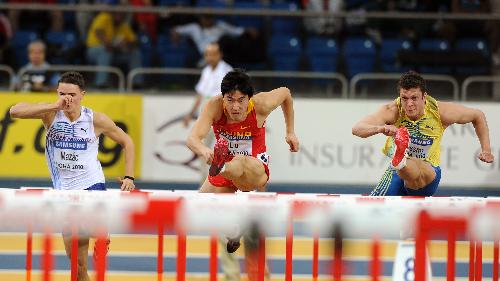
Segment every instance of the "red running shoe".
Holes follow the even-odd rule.
[[[98,260],[99,256],[97,248],[97,239],[94,244],[93,253],[93,257],[94,265],[96,265]],[[110,239],[109,234],[105,242],[106,243],[106,247],[105,251],[104,256],[107,256],[108,250],[109,252]]]
[[[407,128],[405,127],[400,127],[397,131],[394,137],[394,142],[396,146],[396,148],[392,161],[392,166],[398,170],[404,167],[406,162],[406,152],[409,145],[409,133]]]
[[[230,160],[231,155],[229,151],[228,142],[227,140],[221,137],[217,141],[214,147],[214,158],[210,167],[209,171],[209,175],[213,177],[214,176],[218,175],[226,162]]]

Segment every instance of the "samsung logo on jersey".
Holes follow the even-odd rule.
[[[433,139],[429,139],[413,138],[412,136],[411,141],[411,143],[414,144],[424,146],[428,146],[433,144]]]
[[[56,148],[65,149],[82,150],[86,150],[87,148],[87,142],[79,141],[55,141],[55,144],[54,144]]]

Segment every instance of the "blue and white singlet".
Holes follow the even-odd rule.
[[[83,190],[97,183],[104,183],[105,180],[101,165],[97,158],[99,143],[99,138],[95,135],[93,121],[93,110],[82,106],[80,116],[76,121],[72,122],[67,118],[62,110],[57,112],[53,121],[47,131],[46,138],[46,158],[52,178],[54,189],[63,190]]]

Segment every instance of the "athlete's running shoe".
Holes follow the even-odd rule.
[[[409,133],[407,128],[405,127],[400,127],[397,131],[394,137],[394,142],[396,146],[396,148],[392,161],[392,166],[396,169],[398,170],[402,168],[406,165],[406,158],[407,154],[406,152],[409,145]]]
[[[230,160],[230,154],[227,140],[221,137],[217,141],[214,147],[214,157],[211,165],[209,170],[209,174],[210,176],[214,176],[218,175],[226,162]]]
[[[101,253],[98,254],[97,245],[98,244],[97,241],[99,240],[96,240],[94,244],[93,255],[94,266],[95,264],[96,266],[99,256]],[[106,242],[106,247],[105,249],[104,256],[107,256],[109,249],[110,242],[110,238],[109,235],[106,239],[105,244]]]
[[[228,243],[227,241],[226,249],[228,253],[234,253],[240,246],[240,237],[236,238],[228,238]]]

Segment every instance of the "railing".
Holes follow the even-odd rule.
[[[14,86],[13,79],[15,77],[15,73],[13,69],[10,66],[6,65],[0,65],[0,72],[5,72],[8,74],[9,78],[8,77],[9,81],[8,88],[11,92],[12,91],[14,90]]]
[[[108,72],[114,74],[118,77],[118,92],[125,92],[125,76],[119,68],[115,67],[108,66],[74,65],[51,65],[47,70],[52,72],[63,71],[67,71],[90,72]],[[25,68],[21,68],[18,72],[18,77],[20,77],[30,70]]]
[[[461,99],[462,101],[466,101],[468,96],[468,88],[470,84],[478,82],[499,82],[500,84],[500,77],[498,76],[469,76],[462,82],[461,93]]]
[[[330,79],[338,81],[341,86],[341,98],[348,98],[348,82],[344,75],[339,73],[303,72],[273,71],[249,71],[248,74],[253,78],[287,78],[310,79]],[[127,91],[133,91],[133,80],[137,75],[150,74],[162,74],[185,75],[199,75],[202,70],[187,68],[138,68],[130,71],[127,77]],[[333,91],[327,91],[327,97],[333,97]]]
[[[362,73],[355,75],[351,78],[349,88],[350,98],[354,98],[357,96],[356,87],[359,82],[363,80],[398,80],[402,75],[398,73]],[[447,75],[439,75],[423,74],[424,79],[428,81],[435,81],[448,82],[452,85],[453,89],[453,100],[459,101],[459,85],[457,81],[454,77]]]
[[[301,10],[292,11],[284,10],[262,9],[234,9],[229,6],[226,8],[208,8],[173,6],[144,6],[140,7],[129,5],[106,5],[84,4],[73,5],[63,4],[49,4],[31,3],[27,4],[17,3],[0,3],[0,9],[5,10],[30,10],[35,11],[94,12],[102,12],[100,11],[113,12],[142,13],[168,14],[191,15],[228,15],[261,16],[306,17],[333,16],[338,18],[361,17],[368,19],[401,19],[406,20],[410,19],[417,20],[474,20],[478,21],[495,20],[500,20],[500,13],[454,13],[432,12],[413,12],[391,11],[366,11],[362,12],[354,11],[324,12],[316,12]]]

